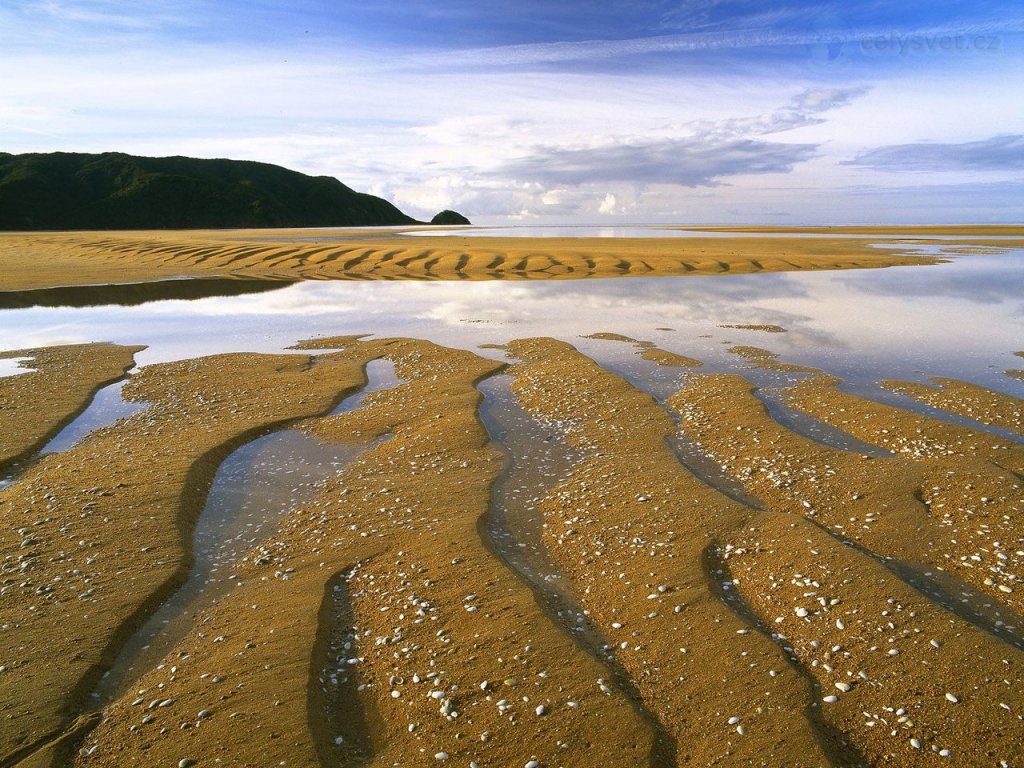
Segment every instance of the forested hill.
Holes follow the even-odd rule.
[[[143,229],[349,226],[403,225],[419,223],[387,201],[368,194],[356,192],[333,177],[310,176],[273,165],[247,161],[178,157],[152,158],[116,153],[93,154],[61,153],[11,155],[0,152],[0,230]]]

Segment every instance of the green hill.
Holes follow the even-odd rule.
[[[182,157],[152,158],[116,153],[92,154],[62,153],[13,155],[0,152],[0,230],[145,229],[352,226],[419,224],[387,201],[349,188],[333,177],[312,177],[274,165],[246,161],[197,159]]]

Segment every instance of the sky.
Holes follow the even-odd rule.
[[[1024,5],[1017,0],[828,0],[652,0],[592,2],[537,0],[357,0],[0,0],[0,152],[116,151],[153,156],[225,157],[273,163],[310,174],[334,176],[355,189],[383,196],[419,219],[450,207],[483,224],[763,223],[782,224],[1018,222],[1024,220]]]

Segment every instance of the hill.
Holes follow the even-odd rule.
[[[464,225],[471,225],[470,220],[461,214],[452,210],[446,209],[435,215],[430,222],[433,225],[443,225],[447,226]]]
[[[358,226],[420,224],[383,199],[353,190],[331,176],[310,176],[273,165],[247,161],[178,157],[152,158],[116,153],[93,154],[59,153],[14,155],[0,152],[0,230],[141,229]]]

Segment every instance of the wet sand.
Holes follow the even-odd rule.
[[[743,375],[704,373],[699,360],[609,331],[592,337],[632,344],[643,359],[686,372],[677,392],[660,401],[562,341],[524,338],[506,345],[507,363],[413,339],[319,338],[284,354],[228,354],[149,366],[130,377],[124,395],[150,407],[29,466],[0,496],[3,619],[0,640],[0,765],[510,765],[565,766],[650,765],[923,766],[948,755],[953,765],[1011,765],[1024,748],[1024,533],[1022,444],[843,392],[833,377],[754,347],[732,348],[752,366],[805,374],[785,395],[787,405],[880,450],[869,454],[825,445],[777,422]],[[162,659],[100,706],[90,695],[134,631],[189,576],[193,529],[218,466],[233,449],[258,436],[288,426],[326,443],[355,446],[354,458],[285,514],[277,528],[229,564],[231,589],[191,617]],[[497,486],[509,470],[479,414],[482,381],[506,375],[519,406],[573,456],[550,481],[531,483],[529,541],[521,520],[507,526],[555,569],[566,603],[586,613],[586,640],[490,536]],[[1020,434],[1020,400],[964,382],[944,378],[937,389],[904,381],[886,385],[937,409]],[[365,384],[368,362],[391,360],[399,383],[370,393],[356,409],[330,416],[336,404]],[[715,465],[715,474],[683,462],[669,442],[681,434]],[[719,475],[745,492],[727,494]]]
[[[102,387],[123,377],[134,365],[134,355],[145,347],[128,347],[111,344],[98,343],[0,352],[0,359],[28,358],[19,364],[30,372],[0,378],[0,472],[30,455],[86,408],[93,395]]]
[[[424,280],[557,279],[634,276],[698,275],[832,269],[857,269],[934,263],[940,259],[909,253],[904,241],[883,233],[876,239],[785,237],[603,238],[490,238],[447,236],[404,237],[393,232],[312,230],[229,230],[221,231],[94,232],[64,233],[0,233],[0,292],[82,285],[118,284],[186,277],[284,280],[307,279],[417,279]]]

